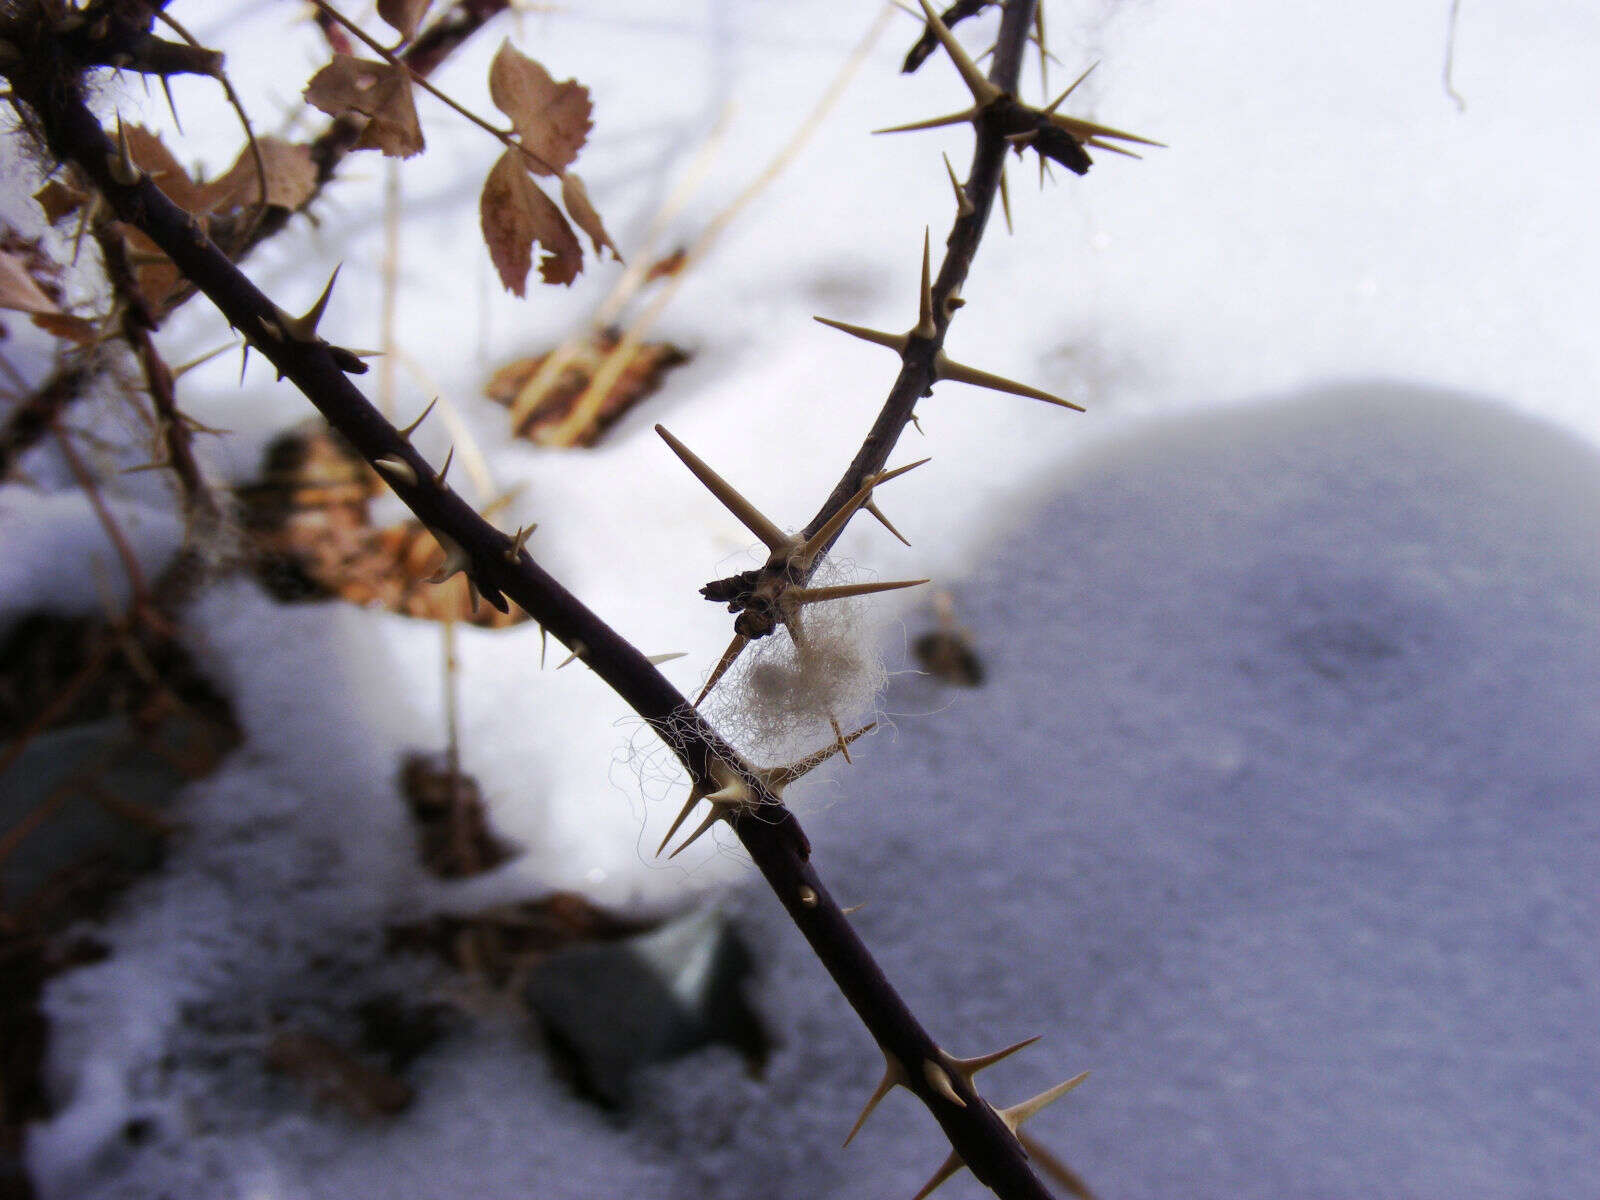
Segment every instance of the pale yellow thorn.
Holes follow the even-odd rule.
[[[373,460],[373,467],[392,481],[415,487],[419,481],[416,472],[410,463],[397,456],[386,455]]]
[[[877,722],[873,721],[856,730],[837,741],[795,762],[782,767],[759,769],[758,774],[766,788],[779,798],[787,786],[842,751],[876,727]]]
[[[794,539],[777,527],[716,472],[661,425],[657,423],[655,430],[704,486],[752,533],[774,553],[793,549]]]
[[[1006,393],[1039,400],[1081,412],[1086,411],[1083,406],[1030,386],[950,360],[941,353],[935,357],[935,375],[937,379],[962,382]]]
[[[1099,65],[1098,60],[1087,68],[1041,112],[1047,116],[1052,116],[1056,110],[1074,91]]]
[[[957,68],[978,106],[982,107],[990,104],[1002,94],[1001,90],[987,79],[955,37],[926,0],[918,0],[929,28],[939,40]]]
[[[844,734],[836,718],[830,714],[829,721],[831,727],[840,746],[841,755],[847,764],[853,765],[853,760],[848,748],[848,743],[844,741]]]
[[[951,184],[954,191],[958,208],[958,217],[968,217],[975,211],[975,207],[959,180],[947,154],[944,154],[944,161]]]
[[[737,633],[723,654],[694,703],[697,708],[749,643],[749,638]]]
[[[548,630],[541,624],[539,628],[541,640],[540,669],[545,669],[548,640]]]
[[[1024,1131],[1018,1130],[1015,1135],[1032,1162],[1045,1174],[1052,1178],[1080,1200],[1096,1200],[1095,1194],[1083,1179],[1037,1140]]]
[[[135,186],[143,176],[132,156],[125,126],[118,112],[117,117],[117,149],[115,154],[107,156],[107,169],[114,181],[124,186]]]
[[[942,1067],[930,1058],[923,1063],[924,1077],[929,1087],[959,1107],[966,1108],[966,1103],[955,1090],[949,1076]]]
[[[675,858],[690,847],[722,818],[723,814],[714,809],[675,851],[667,857],[669,861]]]
[[[948,1054],[944,1055],[946,1063],[953,1071],[964,1078],[970,1085],[973,1077],[976,1073],[1014,1054],[1038,1041],[1042,1035],[1035,1035],[1004,1048],[987,1054],[968,1058],[957,1058]]]
[[[438,402],[438,397],[434,397],[415,420],[409,425],[398,431],[403,439],[409,440],[411,436],[429,416]]]
[[[820,316],[814,316],[814,320],[863,340],[892,349],[902,354],[910,340],[908,334],[892,334]]]
[[[1125,148],[1095,137],[1091,137],[1084,140],[1083,144],[1105,150],[1138,160],[1142,161],[1143,156]]]
[[[1085,1081],[1091,1072],[1085,1071],[1030,1099],[1003,1109],[996,1109],[996,1113],[1014,1134],[1020,1125]]]
[[[538,527],[536,522],[525,526],[520,526],[514,535],[511,544],[505,552],[507,560],[515,563],[524,551],[527,540]]]
[[[567,657],[555,668],[559,670],[569,665],[574,661],[586,654],[588,647],[581,641],[577,641],[572,644],[571,651]]]
[[[880,1102],[896,1085],[905,1085],[906,1079],[903,1069],[897,1061],[885,1051],[885,1071],[878,1084],[864,1106],[843,1142],[843,1146],[848,1146]]]
[[[811,588],[790,588],[787,594],[792,600],[802,605],[848,598],[916,586],[929,582],[928,578],[905,581],[869,582]]]
[[[669,652],[647,656],[647,660],[651,665],[658,666],[671,661],[688,656],[686,652]]]
[[[1159,148],[1166,148],[1165,144],[1155,140],[1091,122],[1052,112],[1048,117],[1052,123],[1071,133],[1081,141],[1091,137],[1114,138]]]
[[[435,584],[443,583],[457,573],[471,570],[471,558],[460,545],[447,535],[437,530],[429,529],[445,552],[444,562],[435,574],[427,578],[426,582]]]
[[[921,285],[919,295],[919,316],[917,324],[911,331],[911,335],[923,339],[929,339],[935,336],[937,332],[933,317],[931,281],[930,236],[928,229],[925,225],[924,248],[921,272]]]
[[[840,910],[842,915],[849,916],[861,910],[866,906],[866,902],[864,901],[853,905],[845,907]]]
[[[1000,178],[1000,193],[1004,218],[1007,226],[1008,235],[1014,233],[1009,196],[1009,190],[1005,166],[1002,162]]]
[[[315,342],[317,338],[317,327],[325,312],[343,263],[335,267],[323,291],[317,300],[305,314],[295,318],[280,315],[280,324],[286,338],[305,343]]]
[[[453,456],[455,452],[455,447],[453,443],[449,449],[444,463],[438,472],[434,475],[434,481],[437,486],[443,487],[447,476],[453,461]]]
[[[172,369],[172,377],[175,381],[194,369],[232,349],[237,343],[229,342],[218,347]]]
[[[962,1168],[964,1164],[958,1155],[952,1150],[940,1166],[918,1192],[913,1196],[911,1200],[923,1200],[944,1182]]]
[[[870,498],[861,506],[879,521],[891,534],[905,546],[910,547],[911,544],[888,519],[874,501]]]
[[[707,783],[697,782],[692,786],[688,799],[666,834],[657,850],[658,857],[667,844],[701,800],[708,800],[713,806],[713,821],[720,807],[737,808],[749,803],[752,798],[749,788],[740,775],[730,766],[718,759],[713,759],[709,768],[715,791]],[[690,838],[691,842],[703,832],[707,823]]]
[[[973,122],[982,112],[977,106],[957,112],[923,120],[872,130],[871,133],[875,135],[920,131]]]
[[[802,570],[808,570],[817,557],[835,538],[855,512],[867,503],[876,487],[926,463],[930,458],[924,458],[891,471],[879,473],[868,479],[856,493],[814,534],[794,553],[793,562]]]

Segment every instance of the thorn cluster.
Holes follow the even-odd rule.
[[[702,799],[711,804],[711,811],[700,824],[668,858],[675,858],[701,837],[719,820],[731,817],[740,811],[755,808],[759,800],[748,779],[731,764],[721,759],[711,759],[707,777],[694,782],[687,800],[660,843],[657,852],[659,856]],[[752,769],[753,778],[772,798],[780,800],[786,787],[835,755],[847,752],[848,746],[875,728],[874,721],[795,762],[781,767]],[[802,892],[801,902],[809,907],[816,904],[817,898],[813,890],[809,902]]]
[[[927,29],[945,50],[972,95],[972,104],[958,112],[880,129],[876,133],[910,132],[966,123],[987,123],[1020,152],[1029,147],[1039,153],[1042,173],[1045,160],[1054,160],[1079,175],[1085,174],[1093,163],[1085,147],[1093,147],[1138,158],[1137,154],[1115,143],[1119,141],[1159,147],[1162,142],[1059,113],[1059,106],[1087,76],[1092,66],[1043,109],[1035,109],[1002,90],[987,78],[926,0],[918,0]]]
[[[894,334],[820,316],[814,317],[816,321],[860,339],[894,350],[904,360],[917,342],[929,342],[938,335],[932,314],[933,306],[930,273],[930,245],[925,231],[918,323],[906,333]],[[1078,411],[1084,411],[1082,406],[1034,387],[948,359],[941,347],[932,354],[931,369],[934,381],[952,380],[1011,394],[1039,400]],[[958,195],[962,194],[958,184]]]
[[[787,534],[659,423],[654,429],[697,478],[770,552],[763,568],[733,578],[726,589],[712,584],[702,591],[708,598],[727,603],[730,611],[738,614],[734,637],[694,703],[699,704],[752,640],[772,634],[780,623],[788,629],[799,653],[807,652],[800,610],[807,605],[920,585],[927,579],[810,587],[798,582],[809,576],[822,552],[833,542],[856,511],[868,507],[899,540],[906,541],[871,503],[873,488],[929,461],[925,459],[873,476],[810,538]]]

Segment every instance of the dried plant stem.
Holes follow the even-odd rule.
[[[1044,1200],[1050,1194],[1030,1168],[1025,1153],[1000,1112],[983,1101],[965,1074],[947,1077],[936,1064],[949,1061],[883,974],[809,861],[810,845],[797,821],[751,764],[746,763],[644,656],[433,475],[431,466],[352,384],[343,369],[351,360],[320,340],[282,336],[284,314],[227,259],[196,222],[142,175],[124,183],[115,176],[116,151],[78,90],[81,62],[48,60],[20,65],[11,78],[17,99],[29,109],[51,153],[75,163],[120,217],[146,234],[288,380],[301,390],[364,458],[402,463],[417,483],[395,482],[395,492],[436,534],[491,604],[514,601],[594,669],[634,711],[651,724],[701,787],[730,774],[740,780],[750,803],[727,813],[730,823],[763,876],[886,1055],[915,1069],[905,1071],[905,1085],[925,1104],[952,1143],[954,1153],[981,1181],[1007,1200]],[[1020,3],[1019,51],[1031,17],[1032,3]]]

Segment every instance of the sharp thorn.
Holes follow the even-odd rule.
[[[335,267],[322,293],[308,311],[298,318],[282,318],[281,323],[286,338],[301,342],[310,343],[317,340],[317,327],[325,312],[343,263]]]
[[[572,644],[570,654],[555,668],[559,670],[569,665],[587,652],[587,646],[581,641],[577,641]]]
[[[244,380],[248,361],[248,357],[250,350],[250,342],[244,341],[241,347],[241,364],[239,378],[240,385],[242,385]]]
[[[925,458],[889,472],[880,473],[868,479],[857,492],[821,527],[795,552],[793,561],[803,570],[808,570],[817,558],[837,537],[844,526],[859,508],[863,507],[871,497],[875,487],[931,460]]]
[[[176,381],[190,371],[217,357],[231,349],[236,343],[231,342],[219,346],[210,351],[176,367],[172,368],[172,379]]]
[[[736,634],[723,654],[694,703],[698,707],[731,666],[750,640],[742,634]]]
[[[1143,156],[1125,148],[1097,138],[1092,137],[1085,140],[1083,144],[1115,153],[1127,157],[1142,161]]]
[[[1010,1107],[995,1110],[1004,1124],[1015,1133],[1020,1125],[1046,1107],[1077,1087],[1087,1079],[1091,1072],[1085,1071],[1046,1091]]]
[[[844,738],[843,732],[835,717],[829,714],[829,722],[835,735],[836,740],[840,746],[840,753],[847,764],[853,765],[853,759],[849,752],[848,745]]]
[[[1166,148],[1165,144],[1158,141],[1087,121],[1062,115],[1058,113],[1051,113],[1048,117],[1052,123],[1065,130],[1082,141],[1092,137],[1111,138],[1159,148]]]
[[[410,463],[395,455],[386,455],[373,460],[373,467],[392,481],[415,487],[418,483],[417,473]]]
[[[912,1200],[923,1200],[944,1182],[962,1168],[964,1164],[953,1149],[930,1178],[912,1198]]]
[[[1096,1200],[1095,1195],[1083,1179],[1037,1140],[1023,1130],[1017,1130],[1014,1135],[1031,1161],[1035,1163],[1043,1173],[1051,1177],[1079,1200]]]
[[[803,605],[853,597],[916,586],[930,582],[926,579],[904,581],[872,582],[821,587],[789,588],[787,594],[794,602]]]
[[[909,336],[905,334],[892,334],[816,315],[813,320],[863,340],[892,349],[903,354],[909,342]]]
[[[1009,189],[1005,167],[1002,163],[1000,178],[1000,193],[1002,204],[1002,209],[1007,228],[1008,235],[1014,233],[1009,195]]]
[[[896,528],[888,519],[877,505],[875,501],[870,498],[863,504],[863,508],[878,520],[896,539],[909,548],[911,544]]]
[[[924,246],[922,259],[918,322],[911,332],[913,336],[924,339],[930,339],[936,336],[937,330],[934,323],[932,297],[931,278],[930,238],[929,229],[925,226]]]
[[[941,352],[935,359],[935,374],[937,379],[958,381],[1010,394],[1036,399],[1080,412],[1086,411],[1083,406],[1021,383],[949,360]]]
[[[1074,91],[1099,65],[1098,61],[1088,67],[1063,91],[1048,105],[1042,111],[1045,116],[1053,116],[1056,110]]]
[[[539,627],[541,642],[540,665],[541,670],[545,669],[548,643],[548,631],[542,623]]]
[[[930,1058],[923,1062],[923,1075],[929,1087],[959,1107],[966,1108],[966,1103],[955,1090],[949,1076],[941,1066]]]
[[[929,28],[939,40],[962,76],[963,80],[979,106],[987,106],[1001,95],[1000,89],[988,80],[968,55],[957,39],[926,0],[918,0]]]
[[[455,452],[455,447],[453,443],[447,452],[447,456],[441,468],[434,476],[434,482],[436,486],[443,487],[453,461],[453,456]]]
[[[957,1058],[948,1054],[944,1056],[948,1067],[967,1080],[970,1085],[973,1076],[978,1072],[1014,1054],[1038,1041],[1042,1035],[1033,1036],[988,1054],[966,1058]]]
[[[411,436],[429,416],[438,402],[438,397],[434,397],[415,420],[407,426],[398,431],[402,439],[409,440]]]
[[[687,652],[668,652],[659,654],[647,656],[647,660],[651,665],[656,666],[687,656]]]
[[[661,425],[657,424],[654,429],[704,486],[752,533],[775,554],[787,552],[793,548],[795,540],[780,529],[708,465]]]
[[[515,563],[520,557],[523,552],[528,539],[537,528],[537,523],[531,523],[525,527],[519,526],[505,554],[508,561]]]
[[[959,180],[949,159],[948,154],[944,154],[944,160],[952,187],[954,191],[958,208],[958,217],[968,217],[975,211],[975,207]]]
[[[843,1146],[847,1147],[862,1127],[867,1119],[887,1094],[896,1086],[903,1086],[905,1081],[904,1070],[894,1058],[884,1051],[886,1064],[884,1074],[868,1099],[843,1142]]]
[[[775,796],[781,796],[783,789],[845,749],[875,728],[877,721],[869,723],[823,748],[795,762],[783,767],[762,769],[759,773],[763,782]]]
[[[176,129],[181,137],[183,133],[180,119],[176,109],[168,75],[161,75],[160,80]]]
[[[976,119],[981,110],[975,106],[955,113],[894,126],[876,129],[871,131],[874,135],[920,131],[971,122]]]
[[[672,854],[668,856],[669,861],[685,851],[710,829],[723,815],[715,808],[706,818]]]
[[[116,183],[130,187],[136,185],[143,176],[132,156],[126,128],[119,113],[117,113],[117,125],[116,152],[107,156],[107,171]]]
[[[866,906],[866,902],[865,901],[852,905],[840,909],[842,915],[849,916],[861,910]]]

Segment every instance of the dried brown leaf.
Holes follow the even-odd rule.
[[[311,197],[316,188],[316,168],[312,161],[309,148],[271,135],[257,138],[266,172],[266,203],[293,211]],[[254,207],[260,196],[255,158],[247,144],[226,173],[203,189],[209,209],[218,212]]]
[[[398,33],[403,41],[408,41],[413,37],[422,18],[431,4],[431,0],[377,0],[377,14]]]
[[[332,62],[314,75],[304,92],[305,101],[333,117],[352,112],[370,119],[355,148],[377,148],[386,156],[409,157],[423,151],[424,141],[414,104],[410,75],[403,67],[337,54]]]
[[[40,287],[29,273],[23,259],[4,249],[0,249],[0,307],[30,314],[58,314],[62,310]]]
[[[133,162],[176,204],[190,213],[205,211],[205,189],[194,181],[156,133],[139,125],[127,124],[123,128]]]
[[[519,151],[506,150],[488,175],[480,199],[480,217],[485,242],[504,286],[520,297],[525,295],[526,279],[532,264],[532,248],[535,241],[546,251],[539,265],[542,278],[548,283],[570,283],[582,266],[581,247],[562,213],[529,176]]]
[[[593,207],[584,184],[577,174],[569,171],[562,176],[562,202],[569,216],[590,238],[597,256],[603,248],[609,250],[616,260],[621,261],[621,255],[605,228],[599,215]]]
[[[33,197],[43,210],[47,223],[54,225],[64,217],[76,211],[83,205],[87,198],[84,193],[58,180],[51,180],[36,192]]]
[[[494,104],[511,119],[522,145],[541,161],[527,164],[539,174],[560,174],[575,160],[591,129],[591,105],[588,90],[573,79],[557,84],[542,66],[515,49],[508,40],[503,42],[491,65],[489,77],[490,96]]]

